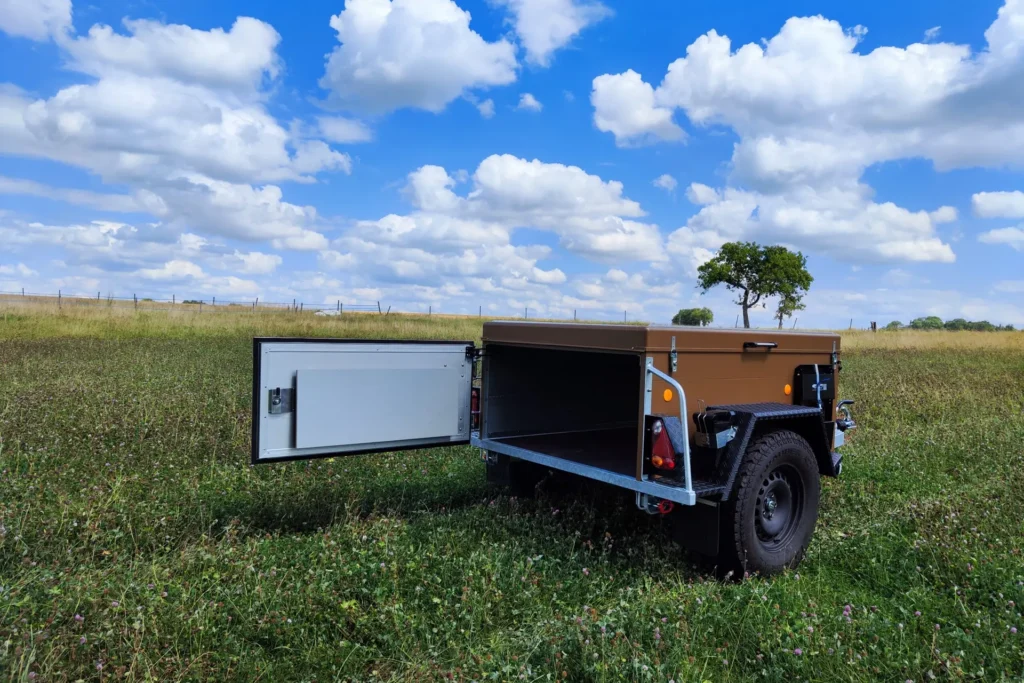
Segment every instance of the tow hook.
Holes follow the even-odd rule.
[[[674,510],[675,504],[673,501],[657,498],[644,493],[637,492],[636,497],[636,504],[639,509],[651,515],[666,515],[670,513]]]

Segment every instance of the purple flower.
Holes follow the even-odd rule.
[[[28,674],[28,678],[31,680],[35,679],[37,675],[37,673],[35,672],[31,672]]]
[[[920,617],[922,613],[919,611],[915,611],[914,614],[915,617]]]
[[[115,608],[116,608],[120,605],[119,601],[114,600],[116,601],[112,601],[111,606]]]
[[[84,645],[87,641],[87,640],[85,636],[82,636],[80,639],[80,644]]]
[[[934,627],[936,631],[940,630],[940,628],[941,628],[939,624],[935,624]]]
[[[800,648],[795,648],[794,647],[793,654],[797,656],[801,656],[802,654],[802,649]]]
[[[809,626],[808,625],[807,630],[809,633],[813,633],[814,632],[814,628],[813,626]]]
[[[98,671],[102,671],[103,667],[103,663],[102,661],[98,661],[96,664],[96,668]]]
[[[83,616],[79,614],[75,614],[73,619],[77,622],[81,622],[85,621]]]
[[[582,572],[585,576],[589,576],[590,573],[588,568],[584,568],[583,567]]]
[[[1015,627],[1011,627],[1010,629],[1010,633],[1012,634],[1016,634],[1017,632],[1017,628]]]

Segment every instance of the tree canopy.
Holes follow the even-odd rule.
[[[700,308],[681,309],[672,319],[672,324],[677,325],[700,326],[707,326],[713,322],[713,313],[709,308],[704,307]]]
[[[802,307],[801,301],[814,279],[806,269],[806,259],[801,252],[792,252],[778,245],[762,246],[752,242],[731,242],[722,245],[715,257],[698,268],[698,287],[705,293],[714,286],[724,284],[730,290],[738,293],[736,304],[742,307],[744,327],[750,328],[749,309],[760,303],[763,307],[767,299],[773,296],[779,296],[782,313],[776,313],[781,318]]]

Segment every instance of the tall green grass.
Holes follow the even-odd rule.
[[[856,399],[859,427],[848,446],[843,478],[825,481],[821,517],[812,548],[798,572],[725,584],[700,571],[668,539],[662,521],[636,512],[629,495],[594,484],[549,482],[536,500],[517,500],[487,486],[476,452],[462,448],[252,467],[248,463],[252,334],[477,338],[478,320],[361,316],[341,319],[233,318],[64,317],[22,313],[0,321],[0,680],[389,681],[619,681],[839,681],[1020,680],[1024,667],[1021,608],[1024,597],[1024,451],[1024,353],[1003,335],[976,333],[966,341],[873,348],[845,337],[843,394]]]

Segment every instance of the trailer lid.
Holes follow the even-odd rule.
[[[753,329],[715,329],[675,326],[612,324],[592,324],[518,321],[493,321],[484,323],[482,339],[485,344],[502,344],[585,350],[643,353],[648,352],[665,352],[674,349],[681,353],[736,353],[750,351],[789,353],[828,353],[839,348],[840,335],[829,332],[805,332]]]

